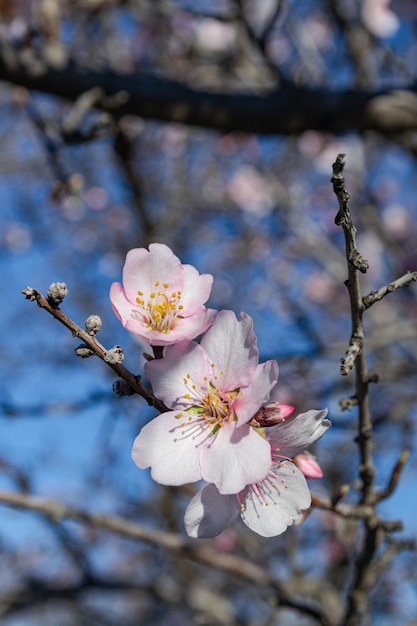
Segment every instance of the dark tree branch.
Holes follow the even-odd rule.
[[[345,184],[343,171],[346,155],[340,154],[333,165],[333,187],[339,203],[339,210],[336,217],[336,224],[342,226],[345,238],[348,273],[347,285],[351,310],[352,330],[349,348],[342,362],[341,373],[345,375],[354,367],[356,368],[355,397],[359,412],[358,442],[359,446],[359,473],[361,480],[361,498],[357,508],[367,507],[368,515],[363,517],[364,539],[356,561],[353,580],[349,590],[345,614],[341,623],[344,626],[370,625],[369,612],[369,595],[385,566],[399,552],[392,549],[394,544],[389,534],[402,529],[401,522],[382,522],[376,510],[377,503],[383,498],[389,497],[397,486],[402,468],[407,458],[406,452],[401,456],[393,471],[387,488],[378,494],[374,485],[375,469],[373,461],[373,437],[371,416],[369,404],[369,384],[376,378],[370,376],[367,369],[365,350],[365,338],[363,324],[363,314],[366,308],[389,292],[390,285],[362,299],[359,277],[360,272],[364,273],[368,268],[368,263],[360,254],[356,246],[356,229],[352,220],[349,204],[349,196]],[[416,278],[410,272],[391,285],[391,290],[410,283]],[[390,557],[388,561],[377,556],[383,549]],[[388,543],[390,548],[384,549]]]
[[[10,44],[4,37],[0,37],[0,79],[31,89],[48,93],[74,102],[85,92],[98,88],[103,91],[94,90],[95,106],[118,118],[130,113],[148,119],[180,123],[225,131],[238,131],[285,135],[298,134],[309,129],[331,132],[375,130],[384,133],[398,133],[417,129],[417,87],[413,86],[404,91],[348,91],[340,92],[323,89],[313,90],[292,85],[276,91],[256,94],[240,93],[232,94],[194,89],[184,84],[155,77],[140,75],[118,75],[109,71],[97,72],[80,66],[70,61],[60,68],[53,67],[43,58],[33,57],[33,62],[28,61],[20,49]]]

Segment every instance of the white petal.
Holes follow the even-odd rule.
[[[221,388],[225,391],[231,391],[249,385],[255,373],[259,355],[257,347],[257,340],[253,330],[253,320],[247,315],[242,312],[238,320],[233,312],[228,310],[221,310],[217,314],[212,325],[202,338],[201,345],[210,360],[214,365],[213,371],[221,381]]]
[[[145,373],[151,383],[155,395],[171,408],[182,408],[201,404],[202,399],[207,392],[209,382],[212,372],[209,361],[200,345],[193,341],[183,341],[178,344],[167,347],[164,352],[164,358],[151,360],[145,364]]]
[[[271,449],[269,443],[251,427],[246,424],[238,428],[236,422],[224,422],[215,435],[205,442],[201,449],[200,462],[203,480],[215,484],[221,494],[237,494],[248,484],[261,481],[267,476],[271,466]]]
[[[268,436],[271,446],[273,452],[277,452],[284,457],[292,458],[305,450],[322,436],[331,425],[331,422],[325,418],[328,412],[326,408],[323,410],[312,410],[287,419],[273,428]]]
[[[212,537],[216,536],[228,527],[236,518],[240,511],[240,506],[236,495],[222,495],[212,483],[200,491],[193,497],[186,510],[184,518],[184,522],[187,534],[191,537],[197,538]]]
[[[247,486],[243,500],[244,508],[241,514],[243,522],[252,530],[262,536],[267,537],[277,536],[285,531],[287,527],[300,517],[303,510],[309,508],[311,501],[310,493],[304,475],[293,463],[287,461],[273,466],[273,472],[259,486]]]
[[[162,484],[176,486],[201,480],[201,472],[199,464],[199,450],[195,442],[193,428],[200,432],[200,426],[181,425],[181,421],[176,416],[178,412],[168,412],[160,415],[144,426],[135,441],[132,452],[132,458],[141,470],[151,466],[151,475],[154,480]]]

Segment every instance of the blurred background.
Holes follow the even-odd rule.
[[[339,366],[351,336],[344,235],[334,221],[338,208],[331,184],[332,164],[339,153],[346,153],[345,174],[360,252],[371,264],[361,283],[364,295],[417,268],[417,187],[416,2],[397,1],[194,0],[1,0],[0,5],[0,283],[1,287],[0,434],[0,488],[34,493],[183,534],[183,512],[196,486],[173,490],[156,484],[129,459],[133,439],[154,413],[140,397],[118,398],[111,389],[116,376],[98,359],[79,360],[74,353],[78,340],[20,293],[28,285],[45,293],[52,282],[66,282],[70,293],[61,308],[81,326],[90,314],[100,314],[104,324],[98,338],[106,346],[123,345],[128,369],[143,374],[143,347],[119,325],[107,298],[111,282],[120,281],[126,251],[155,242],[167,243],[181,260],[215,276],[209,307],[245,311],[253,317],[262,361],[277,358],[280,369],[278,401],[294,405],[298,412],[327,406],[334,427],[314,449],[325,476],[311,485],[314,493],[330,496],[346,483],[351,488],[345,502],[358,500],[357,411],[342,411],[338,401],[354,394],[354,375],[340,377]],[[3,626],[266,625],[315,624],[315,619],[278,606],[271,595],[228,575],[175,558],[156,546],[130,541],[69,521],[57,525],[37,515],[0,506],[0,621]],[[387,519],[403,519],[405,538],[416,534],[417,305],[415,285],[395,292],[368,310],[365,317],[370,371],[379,373],[379,382],[370,389],[378,486],[385,487],[402,449],[413,452],[395,494],[380,506]],[[316,509],[302,524],[273,539],[262,539],[238,523],[207,544],[218,550],[247,556],[287,583],[288,589],[319,603],[329,615],[340,610],[361,535],[354,523]],[[417,624],[415,553],[404,552],[381,575],[371,597],[372,624]],[[263,106],[273,94],[283,96],[272,114]],[[392,102],[377,96],[393,94],[400,99]],[[296,103],[297,113],[285,105],[286,98]],[[365,108],[372,95],[375,107]]]

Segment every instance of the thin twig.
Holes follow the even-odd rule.
[[[398,484],[403,470],[405,465],[409,458],[410,453],[408,449],[404,449],[401,454],[394,467],[391,474],[390,479],[386,488],[375,495],[376,503],[383,499],[387,499],[395,490]]]
[[[141,382],[140,377],[135,375],[121,363],[108,359],[109,352],[95,337],[91,335],[72,320],[58,307],[51,304],[48,299],[35,289],[28,287],[21,292],[32,301],[36,301],[39,307],[46,311],[72,332],[72,335],[82,340],[93,353],[109,365],[130,387],[136,393],[145,399],[149,404],[157,409],[161,412],[165,412],[168,410],[166,406],[152,394],[150,390]]]
[[[409,271],[399,278],[385,286],[376,291],[372,291],[367,295],[362,298],[362,302],[366,310],[376,302],[382,300],[383,297],[401,287],[409,286],[413,281],[417,281],[417,271]]]

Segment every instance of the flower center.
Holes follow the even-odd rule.
[[[145,323],[148,328],[167,334],[174,328],[177,318],[180,318],[183,307],[180,303],[181,295],[180,291],[167,292],[170,284],[166,283],[161,284],[157,280],[154,285],[156,289],[149,294],[148,300],[146,300],[143,292],[138,290],[136,300],[139,309],[139,313],[133,312],[134,317],[139,317],[139,314],[145,318]],[[160,287],[164,288],[156,290]]]
[[[177,414],[177,418],[183,420],[181,426],[191,425],[195,426],[197,425],[204,430],[208,427],[211,435],[215,434],[223,424],[224,420],[231,421],[236,420],[236,416],[233,406],[235,398],[241,393],[240,390],[224,391],[221,388],[221,384],[217,387],[213,382],[209,382],[205,379],[208,384],[203,388],[199,388],[192,382],[191,375],[187,374],[183,381],[187,390],[183,397],[184,399],[192,401],[192,405]],[[219,375],[222,376],[224,372],[220,371],[218,375],[213,376],[214,380],[219,384]]]

